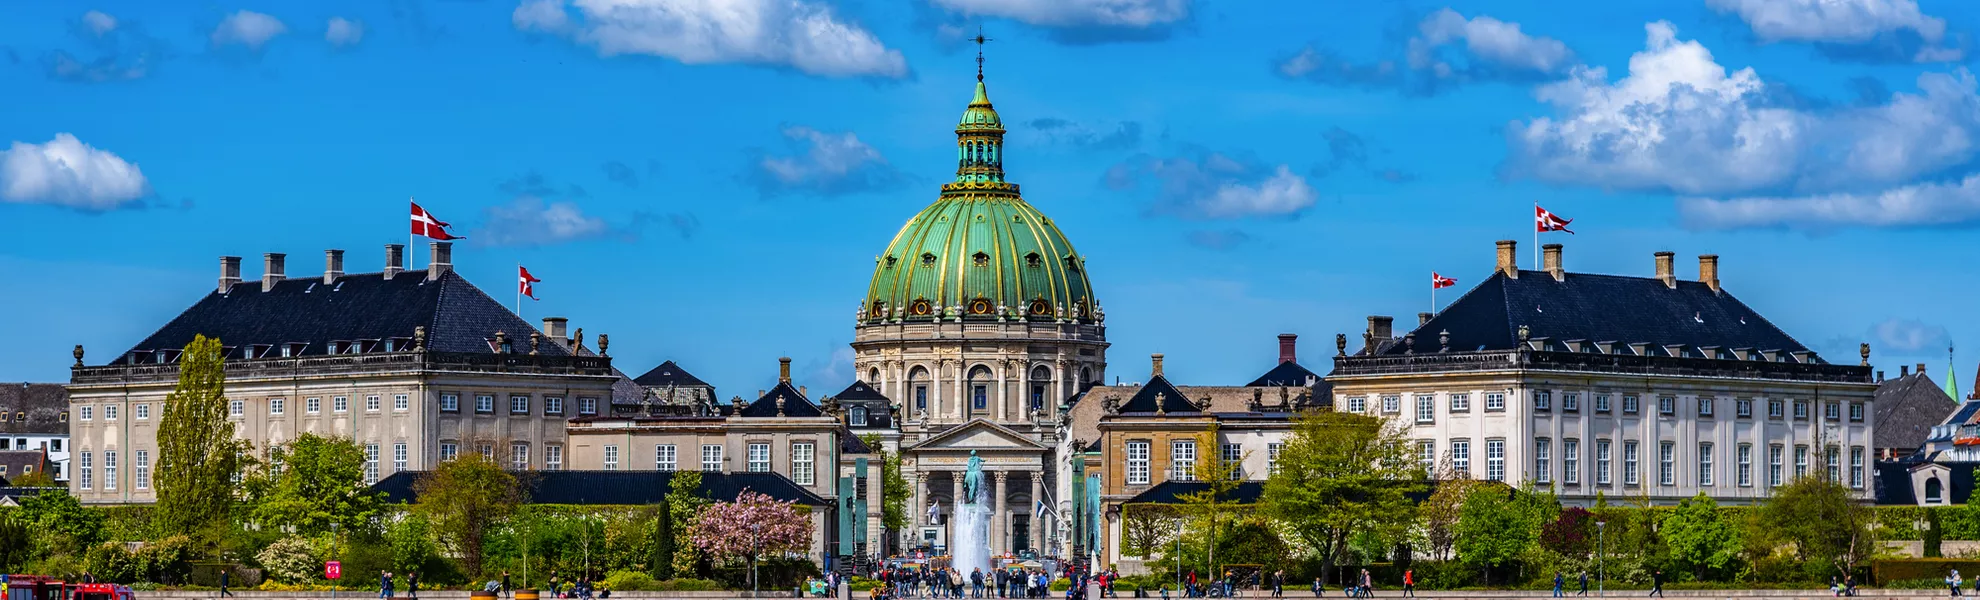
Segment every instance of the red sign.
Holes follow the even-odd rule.
[[[328,579],[341,579],[341,563],[338,561],[329,561],[325,563],[325,577]]]

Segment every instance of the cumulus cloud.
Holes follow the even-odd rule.
[[[763,155],[753,159],[750,177],[766,195],[800,191],[831,195],[846,194],[889,189],[903,182],[903,176],[887,162],[878,150],[862,141],[854,133],[829,133],[802,126],[784,128],[783,134],[796,150],[795,154],[780,156]]]
[[[1090,127],[1084,124],[1058,118],[1039,118],[1027,123],[1052,143],[1065,144],[1093,150],[1122,150],[1135,148],[1141,144],[1143,129],[1140,123],[1132,121],[1122,121],[1110,127]]]
[[[534,196],[519,196],[509,203],[485,208],[483,226],[468,238],[476,243],[493,246],[542,246],[607,237],[630,233],[616,231],[604,219],[584,214],[578,205],[567,201],[549,202]]]
[[[1908,185],[1871,193],[1838,193],[1796,197],[1756,197],[1727,199],[1685,198],[1679,200],[1680,214],[1688,226],[1699,229],[1730,229],[1787,227],[1814,230],[1822,230],[1855,227],[1934,226],[1960,225],[1980,221],[1980,175],[1970,175],[1956,182],[1936,182]]]
[[[325,37],[325,41],[335,47],[346,47],[356,45],[362,40],[365,33],[365,27],[361,21],[350,20],[342,17],[331,17],[327,23]]]
[[[259,51],[269,40],[286,32],[288,27],[279,20],[266,14],[245,10],[239,10],[223,19],[209,37],[211,43],[215,48],[230,45],[241,45],[253,51]]]
[[[602,57],[626,54],[662,56],[687,64],[742,63],[789,67],[808,74],[830,77],[901,78],[909,73],[901,52],[887,47],[873,33],[835,15],[829,5],[801,0],[524,0],[510,15],[517,30],[560,36],[595,47]]]
[[[1944,46],[1947,29],[1945,20],[1923,14],[1915,0],[1707,0],[1707,5],[1719,12],[1735,14],[1750,27],[1758,38],[1765,42],[1790,41],[1824,44],[1826,53],[1867,58],[1878,56],[1920,62],[1949,62],[1961,60],[1964,53],[1960,48]]]
[[[96,10],[92,10],[85,13],[82,18],[82,22],[87,29],[96,35],[100,36],[109,33],[117,27],[117,19],[113,16]]]
[[[50,204],[90,211],[106,211],[126,206],[152,193],[149,184],[139,167],[110,152],[87,145],[69,133],[58,133],[51,141],[39,145],[15,141],[9,150],[0,154],[0,199],[8,202]]]
[[[1147,39],[1165,37],[1171,28],[1186,21],[1190,14],[1190,0],[930,0],[933,4],[966,17],[977,18],[985,17],[1005,18],[1052,30],[1058,40],[1068,42],[1105,41],[1116,39]]]
[[[1215,220],[1219,219],[1295,217],[1312,206],[1319,196],[1303,176],[1297,174],[1286,164],[1271,165],[1253,158],[1213,152],[1195,151],[1183,156],[1162,159],[1142,154],[1109,168],[1105,181],[1107,186],[1117,190],[1137,190],[1144,181],[1159,184],[1159,192],[1149,211],[1193,219]]]
[[[1912,353],[1941,351],[1948,347],[1951,337],[1946,328],[1912,319],[1892,318],[1871,326],[1869,337],[1877,341],[1873,348],[1900,353]]]
[[[1777,208],[1795,202],[1839,215],[1880,204],[1889,207],[1945,206],[1964,186],[1917,186],[1921,179],[1969,167],[1980,154],[1980,100],[1973,75],[1963,70],[1920,75],[1917,93],[1894,93],[1882,104],[1835,107],[1785,106],[1751,67],[1729,72],[1698,41],[1678,39],[1676,29],[1666,21],[1648,24],[1646,49],[1630,57],[1628,75],[1611,84],[1604,69],[1577,67],[1571,79],[1540,87],[1535,94],[1560,114],[1509,125],[1509,172],[1552,183],[1584,185],[1619,190],[1675,193],[1702,198],[1732,195],[1733,201],[1694,199],[1683,202],[1689,224],[1702,226],[1761,226],[1765,214],[1783,215],[1772,224],[1801,224],[1823,213],[1788,215]],[[1917,219],[1900,218],[1888,224],[1917,224]],[[1925,214],[1914,208],[1892,214]]]
[[[1357,62],[1339,57],[1331,51],[1311,45],[1278,61],[1276,69],[1281,76],[1332,85],[1355,85],[1373,87],[1397,87],[1412,93],[1432,94],[1464,83],[1486,81],[1532,82],[1559,79],[1574,65],[1574,54],[1562,41],[1529,34],[1518,24],[1483,15],[1469,18],[1446,7],[1421,18],[1398,56],[1392,54],[1371,62]]]

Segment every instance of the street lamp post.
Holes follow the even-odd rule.
[[[1178,518],[1176,525],[1176,549],[1174,559],[1177,566],[1176,571],[1178,590],[1182,590],[1183,580],[1182,559],[1182,543],[1184,531],[1183,522]]]
[[[760,590],[760,580],[757,565],[760,559],[761,536],[760,538],[761,523],[754,523],[751,525],[752,535],[752,550],[751,571],[752,597],[756,597]]]
[[[1596,524],[1598,528],[1598,596],[1605,596],[1605,581],[1604,562],[1606,549],[1605,542],[1605,528],[1606,522],[1597,520]]]

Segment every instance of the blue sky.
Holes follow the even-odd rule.
[[[1432,3],[1196,0],[367,0],[330,4],[226,0],[219,2],[0,1],[0,280],[13,341],[0,347],[0,379],[65,380],[71,345],[84,343],[95,363],[130,346],[210,289],[220,255],[243,255],[252,280],[263,252],[288,252],[291,275],[315,273],[323,248],[345,248],[349,271],[378,269],[384,243],[404,243],[408,195],[470,237],[455,250],[458,268],[497,298],[510,298],[515,263],[544,279],[523,316],[563,315],[592,335],[609,332],[620,367],[635,374],[671,358],[733,396],[768,386],[780,354],[796,358],[800,383],[833,391],[849,382],[851,325],[877,253],[953,172],[953,125],[969,98],[976,27],[986,31],[989,91],[1010,129],[1006,166],[1028,200],[1054,218],[1087,258],[1109,326],[1113,375],[1143,379],[1149,352],[1166,352],[1169,375],[1192,384],[1242,383],[1271,366],[1277,332],[1302,333],[1304,362],[1323,368],[1335,333],[1359,333],[1367,314],[1410,316],[1429,307],[1429,272],[1456,277],[1464,289],[1491,272],[1494,239],[1532,240],[1531,203],[1574,219],[1575,235],[1554,233],[1573,271],[1650,275],[1655,250],[1678,252],[1681,277],[1696,277],[1693,255],[1718,253],[1726,288],[1833,361],[1853,361],[1856,342],[1871,342],[1880,369],[1924,361],[1943,374],[1948,342],[1980,339],[1972,261],[1980,240],[1980,102],[1971,68],[1980,4],[1924,0],[1710,0]],[[1972,350],[1962,348],[1960,373],[1972,378]]]

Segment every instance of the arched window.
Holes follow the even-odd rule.
[[[968,388],[970,396],[970,407],[972,412],[987,410],[987,404],[992,375],[990,369],[980,365],[970,370],[968,376]]]
[[[1943,486],[1938,478],[1935,476],[1926,481],[1925,486],[1925,496],[1924,503],[1929,504],[1938,504],[1943,503]]]
[[[929,407],[929,399],[930,377],[926,368],[917,365],[910,372],[908,376],[909,391],[914,403],[915,411],[926,411]]]
[[[880,383],[880,378],[881,374],[880,370],[876,368],[871,368],[868,373],[868,376],[865,382],[871,385],[878,386]]]
[[[1088,385],[1096,383],[1091,373],[1090,368],[1086,367],[1081,367],[1079,374],[1079,382],[1083,385]]]
[[[1051,370],[1047,366],[1039,365],[1031,369],[1029,387],[1030,411],[1043,411],[1051,382]]]

